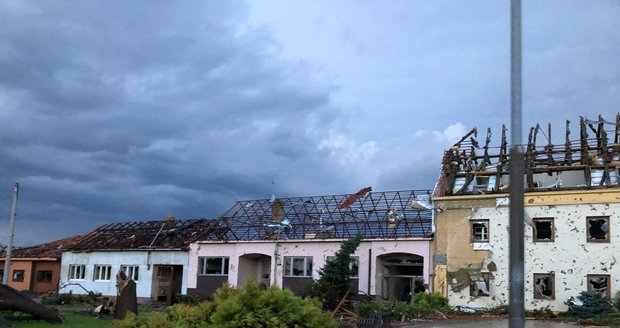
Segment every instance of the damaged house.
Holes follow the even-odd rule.
[[[568,309],[564,303],[570,296],[578,296],[581,291],[597,291],[609,299],[620,290],[620,268],[617,251],[620,247],[620,192],[619,183],[620,149],[620,115],[610,122],[599,116],[594,122],[581,117],[576,132],[571,131],[570,121],[566,122],[563,144],[551,143],[551,125],[544,130],[538,125],[531,128],[525,150],[525,278],[525,307],[529,310],[547,307],[555,311],[564,311]],[[509,275],[509,177],[508,164],[510,157],[507,147],[506,129],[502,128],[499,145],[491,147],[491,130],[480,141],[475,128],[444,153],[440,178],[436,186],[433,199],[436,212],[436,229],[434,249],[434,290],[448,296],[451,306],[491,307],[508,303]]]
[[[429,281],[431,266],[432,212],[428,203],[430,192],[413,190],[386,192],[373,192],[370,187],[349,195],[301,197],[240,201],[218,219],[227,232],[220,240],[206,239],[190,244],[188,293],[210,295],[225,282],[235,286],[242,286],[250,279],[266,285],[274,285],[291,290],[298,294],[306,293],[313,279],[318,279],[318,269],[324,266],[328,258],[338,251],[342,241],[360,235],[363,239],[351,262],[354,287],[351,292],[380,296],[385,299],[401,299],[418,284]]]
[[[16,248],[12,250],[11,255],[8,280],[7,285],[19,291],[27,291],[37,293],[44,293],[51,292],[56,290],[60,279],[61,257],[63,251],[74,243],[79,240],[80,235],[50,242],[28,247]],[[4,269],[6,258],[6,253],[4,250],[0,255],[0,278],[4,273]]]
[[[176,294],[186,292],[188,281],[188,251],[190,243],[198,240],[222,238],[225,231],[212,221],[204,219],[186,220],[177,220],[170,215],[166,220],[154,221],[113,223],[104,225],[82,236],[79,241],[67,248],[62,255],[61,276],[59,287],[61,293],[85,294],[90,291],[99,292],[106,296],[117,296],[116,275],[123,266],[127,277],[135,281],[138,298],[172,303]]]

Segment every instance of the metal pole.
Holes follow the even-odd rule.
[[[510,282],[509,292],[510,298],[510,309],[509,328],[523,328],[525,315],[524,306],[524,178],[524,156],[522,144],[522,65],[521,32],[521,0],[511,0],[511,143],[509,168],[510,172],[510,212],[509,216],[510,226],[509,242]]]
[[[15,225],[16,212],[17,202],[19,190],[19,183],[15,183],[12,208],[10,221],[9,240],[7,247],[4,268],[4,272],[2,280],[2,284],[7,285],[8,281],[12,250],[14,237]]]

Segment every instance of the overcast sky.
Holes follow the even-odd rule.
[[[15,243],[28,245],[83,233],[105,223],[165,218],[169,213],[179,218],[216,217],[240,199],[270,198],[274,179],[276,195],[281,197],[352,193],[369,185],[376,191],[434,188],[443,151],[473,127],[494,129],[494,143],[498,145],[501,124],[509,125],[509,1],[271,1],[9,1],[0,1],[0,242],[7,243],[13,183],[21,183]],[[593,119],[600,113],[611,121],[620,109],[620,1],[524,1],[524,126],[552,121],[554,138],[563,138],[564,120],[578,121],[580,114]]]

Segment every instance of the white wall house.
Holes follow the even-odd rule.
[[[83,236],[66,250],[62,255],[59,289],[61,293],[71,292],[75,294],[84,294],[90,291],[98,292],[106,296],[117,296],[116,283],[116,275],[124,265],[126,276],[136,282],[137,297],[172,303],[178,293],[186,294],[188,283],[189,244],[200,239],[221,238],[221,230],[214,221],[202,219],[194,220],[177,220],[170,217],[163,221],[130,222],[104,225]]]
[[[127,276],[136,282],[137,297],[156,299],[168,295],[163,291],[159,291],[158,287],[163,283],[167,285],[172,273],[188,273],[188,251],[149,250],[151,251],[144,251],[64,252],[62,256],[61,267],[60,292],[65,293],[83,294],[87,291],[99,292],[106,296],[116,296],[116,275],[122,266],[126,266]],[[179,275],[180,285],[174,290],[186,294],[187,284],[187,274]]]

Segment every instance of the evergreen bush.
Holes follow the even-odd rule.
[[[582,318],[591,318],[597,315],[612,312],[613,308],[609,301],[605,298],[598,292],[591,292],[585,291],[580,293],[579,299],[583,302],[583,306],[574,306],[569,309],[568,313]]]
[[[336,252],[335,256],[329,259],[323,268],[319,269],[319,279],[314,281],[311,287],[312,295],[318,297],[322,302],[325,309],[334,309],[347,292],[351,286],[351,268],[350,270],[351,257],[361,243],[361,235],[342,242],[340,249]]]

